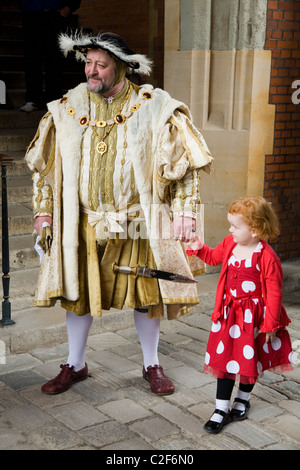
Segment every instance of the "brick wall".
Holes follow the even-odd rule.
[[[145,54],[154,61],[153,73],[146,81],[157,87],[163,87],[164,41],[164,0],[125,0],[110,0],[109,2],[101,0],[82,0],[80,9],[76,12],[79,16],[79,21],[80,27],[89,28],[96,34],[100,32],[109,31],[122,36],[130,48],[136,52]]]
[[[282,260],[300,257],[300,104],[293,103],[292,96],[296,90],[292,87],[293,82],[300,79],[300,0],[288,1],[268,0],[268,9],[267,32],[265,48],[272,51],[272,62],[269,103],[276,106],[273,154],[266,156],[265,175],[265,197],[271,202],[279,217],[281,229],[281,234],[274,247],[276,251]]]

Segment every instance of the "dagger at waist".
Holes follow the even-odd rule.
[[[153,278],[162,279],[175,282],[186,283],[195,283],[199,282],[194,279],[177,274],[165,271],[158,270],[145,267],[140,267],[120,266],[114,265],[113,270],[122,274],[127,274],[127,275],[131,274],[143,277],[149,278]]]

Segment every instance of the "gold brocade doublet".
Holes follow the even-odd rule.
[[[104,99],[99,94],[90,93],[90,119],[98,124],[86,129],[83,136],[80,176],[80,197],[82,205],[94,211],[99,211],[105,206],[109,206],[117,210],[125,198],[129,205],[137,195],[135,186],[133,165],[126,159],[127,149],[127,118],[123,116],[122,112],[129,114],[129,103],[133,86],[130,82],[126,80],[124,88],[116,96],[109,100]],[[117,151],[122,155],[116,168],[118,126],[123,126],[122,148]]]
[[[102,205],[111,205],[115,207],[113,180],[116,154],[117,130],[117,123],[110,126],[102,127],[94,126],[92,131],[88,129],[83,138],[83,149],[81,165],[81,180],[80,193],[81,201],[84,205],[88,204],[89,209],[96,211],[100,209]],[[100,96],[93,93],[90,94],[90,114],[92,119],[97,122],[105,123],[114,117],[118,113],[123,102],[127,94],[129,86],[129,81],[126,85],[114,99],[110,103]],[[103,153],[98,152],[98,147],[100,142],[104,142],[107,150]]]

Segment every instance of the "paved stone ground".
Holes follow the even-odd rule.
[[[159,351],[160,361],[169,377],[175,382],[176,390],[173,395],[161,397],[154,395],[141,375],[141,352],[131,314],[127,313],[128,324],[114,320],[115,328],[99,319],[93,320],[97,327],[88,339],[87,360],[91,377],[84,381],[76,384],[67,392],[54,396],[42,394],[40,388],[43,383],[58,373],[59,366],[67,357],[67,342],[59,342],[54,347],[32,347],[27,351],[10,352],[0,363],[0,450],[102,450],[120,452],[126,450],[146,450],[156,454],[161,451],[173,452],[203,450],[300,450],[300,292],[285,294],[285,305],[292,322],[289,329],[294,347],[296,364],[294,371],[284,374],[266,373],[253,390],[250,410],[247,421],[228,424],[219,435],[208,435],[203,429],[203,425],[209,418],[214,408],[216,382],[214,378],[202,373],[206,343],[211,325],[209,308],[205,311],[199,305],[188,315],[177,321],[162,320]],[[10,327],[6,327],[1,330],[7,332]]]

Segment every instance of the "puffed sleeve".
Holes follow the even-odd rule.
[[[161,133],[158,145],[157,162],[160,197],[162,201],[166,199],[166,193],[169,196],[173,213],[179,213],[192,214],[196,211],[196,207],[200,202],[200,172],[203,170],[209,173],[213,159],[201,133],[197,130],[188,117],[182,112],[176,109],[166,124]]]
[[[38,172],[34,172],[32,177],[33,181],[33,191],[32,204],[33,210],[35,214],[42,213],[46,213],[52,216],[53,210],[53,204],[52,189],[50,185],[46,181],[44,178],[42,178]]]
[[[29,167],[33,172],[33,194],[32,205],[35,213],[45,212],[51,214],[53,211],[53,201],[51,184],[53,179],[52,177],[53,163],[55,155],[55,129],[52,116],[49,112],[41,120],[36,135],[28,147],[25,157],[25,159]]]

